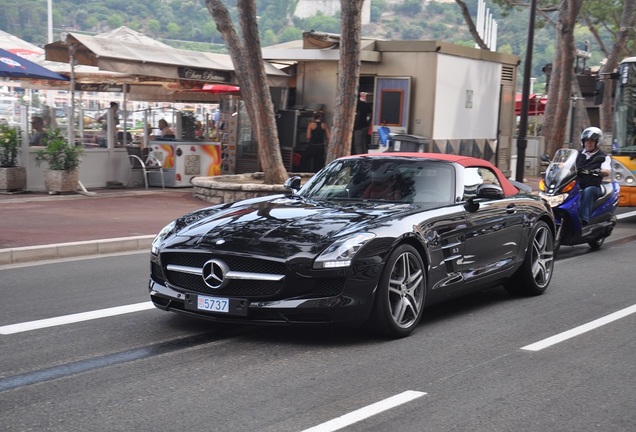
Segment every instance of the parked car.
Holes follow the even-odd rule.
[[[339,158],[315,174],[301,189],[299,176],[286,181],[289,193],[217,205],[184,215],[166,226],[152,242],[149,289],[151,299],[157,308],[218,321],[254,323],[367,325],[390,337],[404,337],[413,331],[422,316],[424,306],[473,291],[501,285],[515,294],[540,295],[548,288],[553,272],[554,219],[551,209],[542,199],[516,187],[493,165],[477,158],[427,153],[382,153]]]

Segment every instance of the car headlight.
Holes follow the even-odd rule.
[[[375,234],[369,233],[360,233],[337,240],[322,252],[314,262],[314,268],[318,269],[331,268],[340,268],[349,266],[355,254],[368,242],[375,237]]]
[[[153,240],[151,244],[151,253],[154,255],[158,255],[159,247],[164,239],[173,231],[176,225],[176,221],[172,221],[161,230]]]
[[[614,180],[620,185],[633,186],[635,182],[635,178],[632,172],[626,168],[623,164],[616,160],[612,160],[612,172]]]
[[[540,192],[539,196],[548,202],[548,204],[552,207],[556,207],[565,201],[565,200],[568,196],[568,194],[548,195]]]

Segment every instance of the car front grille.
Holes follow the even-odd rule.
[[[333,278],[302,279],[287,275],[287,266],[284,262],[249,257],[231,256],[222,256],[205,253],[171,252],[163,252],[160,257],[161,265],[153,263],[151,270],[152,278],[157,282],[161,283],[168,282],[171,286],[188,291],[210,295],[264,300],[288,297],[317,298],[336,296],[342,294],[346,281],[345,277]],[[214,289],[206,284],[202,275],[198,273],[210,259],[217,259],[225,262],[232,272],[239,272],[256,275],[252,278],[231,279],[227,285],[219,289]],[[265,280],[257,276],[260,275],[281,276],[280,280]],[[182,271],[182,267],[198,271],[192,272]]]
[[[275,282],[252,280],[233,280],[225,287],[221,289],[214,289],[205,284],[201,276],[174,271],[168,271],[168,279],[170,283],[176,286],[186,288],[187,290],[206,294],[224,296],[237,296],[245,298],[258,298],[274,296],[279,292],[282,287],[281,282]]]
[[[189,267],[202,268],[207,261],[214,258],[220,259],[228,264],[231,270],[235,271],[255,273],[278,274],[285,274],[286,270],[286,266],[284,262],[246,257],[232,256],[225,256],[212,255],[208,253],[162,253],[161,257],[161,261],[164,268],[169,264]]]
[[[151,277],[154,281],[159,283],[163,285],[165,285],[165,278],[162,270],[160,265],[157,263],[153,261],[152,263],[151,261]]]
[[[346,279],[343,277],[339,278],[322,278],[315,281],[313,292],[316,297],[327,297],[339,295],[343,292]]]

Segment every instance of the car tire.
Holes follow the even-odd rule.
[[[397,247],[389,256],[379,281],[371,317],[373,329],[381,335],[396,338],[406,337],[414,330],[421,318],[424,304],[426,285],[426,276],[423,262],[418,252],[414,247],[405,244]]]
[[[505,289],[514,294],[534,296],[543,294],[548,287],[552,276],[554,263],[554,237],[552,232],[545,222],[539,221],[535,226],[533,230],[523,264],[511,279],[504,284]]]

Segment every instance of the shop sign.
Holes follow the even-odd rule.
[[[124,91],[124,85],[111,84],[107,83],[75,83],[75,91],[101,92],[116,92],[120,93]]]
[[[178,67],[178,74],[179,78],[184,79],[201,81],[212,82],[231,82],[231,74],[228,72],[224,72],[206,69],[193,68],[185,67]]]

